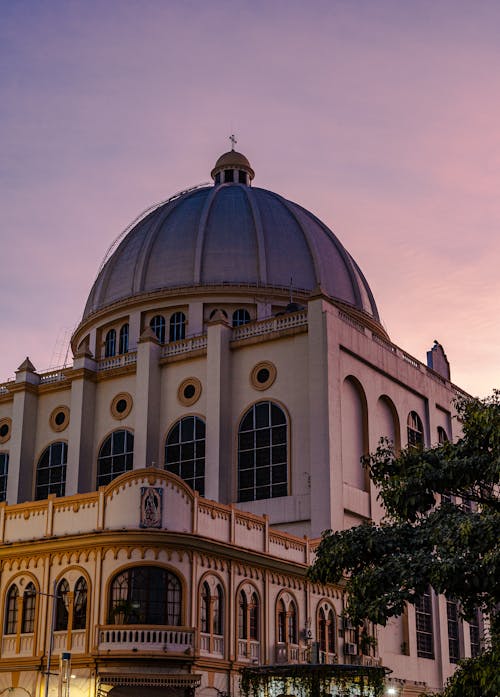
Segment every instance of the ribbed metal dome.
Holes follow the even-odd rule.
[[[164,289],[223,284],[281,288],[289,286],[291,278],[293,287],[298,290],[312,291],[318,287],[328,296],[348,304],[379,320],[377,308],[369,287],[358,266],[333,233],[309,211],[267,190],[234,183],[195,189],[161,205],[141,219],[129,232],[102,268],[90,293],[84,312],[84,319],[93,313],[115,302],[150,292]]]

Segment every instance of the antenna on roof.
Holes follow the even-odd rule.
[[[294,303],[293,302],[293,278],[291,275],[290,280],[289,290],[290,294],[290,304]]]
[[[235,144],[238,142],[234,134],[232,134],[229,138],[230,142],[231,141],[232,146],[231,148],[233,152],[235,149]]]

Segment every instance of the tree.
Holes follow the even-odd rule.
[[[426,449],[410,447],[397,454],[389,441],[383,438],[376,452],[365,459],[371,479],[378,489],[386,514],[380,525],[368,523],[343,531],[324,532],[310,576],[314,580],[336,583],[344,579],[348,598],[346,614],[359,625],[365,618],[384,626],[389,618],[401,615],[407,603],[414,604],[429,586],[459,603],[463,617],[471,617],[476,608],[489,616],[491,623],[489,643],[479,657],[460,662],[457,672],[445,687],[445,697],[498,697],[500,693],[500,612],[500,555],[498,543],[500,530],[500,391],[496,390],[491,397],[484,399],[464,399],[457,402],[457,417],[462,423],[462,436],[454,443],[448,442]]]

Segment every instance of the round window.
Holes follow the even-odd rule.
[[[180,402],[186,406],[190,406],[198,401],[202,391],[202,385],[198,378],[190,377],[181,382],[179,386],[177,395]]]
[[[52,410],[51,414],[49,418],[49,423],[52,430],[56,432],[60,432],[66,429],[69,423],[70,411],[68,407],[63,405],[64,406],[59,406]]]
[[[274,364],[268,361],[264,361],[255,365],[250,375],[250,381],[253,387],[258,390],[264,390],[269,388],[275,381],[277,374],[277,370]]]
[[[132,409],[133,403],[132,396],[128,393],[123,392],[116,395],[112,401],[111,406],[111,411],[112,415],[115,419],[120,420],[126,418],[130,413]]]
[[[10,418],[4,418],[0,420],[0,445],[6,442],[10,439],[11,433],[11,423],[12,423]]]

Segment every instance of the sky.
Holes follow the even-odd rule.
[[[484,396],[500,385],[500,123],[500,2],[496,0],[307,0],[203,0],[0,0],[0,381],[10,379],[27,354],[39,371],[64,363],[69,336],[79,322],[90,287],[109,245],[141,211],[185,188],[208,180],[217,156],[231,147],[228,138],[232,132],[256,172],[254,184],[277,192],[311,210],[331,228],[360,265],[374,293],[382,320],[393,342],[422,361],[436,338],[444,347],[451,365],[452,381],[474,395]]]

